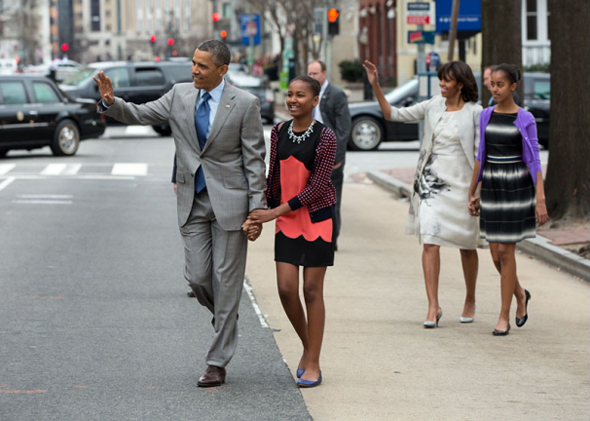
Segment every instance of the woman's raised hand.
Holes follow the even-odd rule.
[[[371,85],[378,83],[378,72],[377,68],[373,63],[368,60],[364,60],[363,66],[367,74],[368,80]]]

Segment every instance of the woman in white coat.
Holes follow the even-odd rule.
[[[468,192],[479,140],[479,119],[482,107],[477,104],[478,94],[476,82],[470,67],[464,63],[456,61],[447,63],[441,67],[438,73],[441,94],[410,107],[400,108],[392,107],[385,98],[378,81],[377,66],[366,60],[364,65],[370,83],[386,119],[403,122],[424,120],[424,132],[414,182],[406,233],[417,235],[423,245],[422,264],[428,302],[428,310],[424,327],[432,328],[437,326],[442,314],[438,299],[438,289],[440,269],[440,246],[452,247],[460,250],[466,290],[465,302],[460,320],[463,324],[473,322],[475,313],[475,291],[478,268],[478,257],[476,249],[478,242],[478,221],[467,213]]]

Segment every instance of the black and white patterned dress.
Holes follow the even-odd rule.
[[[421,174],[415,179],[414,189],[420,196],[419,213],[420,239],[422,243],[471,250],[477,248],[477,219],[470,216],[467,210],[469,185],[473,173],[473,169],[466,156],[461,144],[461,134],[458,121],[470,118],[468,108],[464,106],[462,110],[445,112],[433,131],[434,138],[430,154],[425,157],[427,161]]]
[[[493,112],[485,130],[486,156],[482,178],[480,209],[480,236],[489,242],[498,243],[515,243],[527,238],[532,238],[536,235],[535,231],[536,227],[535,216],[536,193],[532,178],[528,168],[522,160],[522,135],[514,123],[518,113],[508,114]]]

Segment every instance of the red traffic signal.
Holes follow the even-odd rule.
[[[70,46],[66,43],[62,43],[61,46],[61,50],[64,51],[68,51],[69,47]]]
[[[155,42],[156,40],[156,36],[152,34],[151,36],[150,34],[149,41],[151,42]]]
[[[227,36],[227,31],[225,30],[221,30],[220,33],[221,38],[226,38]]]
[[[167,42],[168,44],[168,45],[172,46],[174,43],[174,38],[168,38]]]
[[[212,14],[212,18],[213,22],[218,22],[220,19],[220,14],[216,12]]]
[[[337,9],[333,8],[330,8],[328,12],[328,20],[331,24],[332,23],[336,22],[339,16],[339,13]]]
[[[160,62],[161,60],[162,59],[158,56],[155,57],[155,62]]]

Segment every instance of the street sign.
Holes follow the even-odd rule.
[[[464,1],[466,0],[459,2],[459,10],[457,24],[457,31],[481,31],[481,0],[474,0]],[[438,33],[450,31],[451,17],[453,0],[436,0],[436,32]]]
[[[408,43],[413,44],[434,44],[435,36],[435,31],[417,31],[408,31]]]
[[[433,51],[433,52],[428,53],[426,56],[426,62],[427,66],[437,66],[440,62],[440,57],[438,53]]]
[[[435,3],[429,2],[421,2],[419,3],[407,3],[406,18],[406,23],[410,25],[435,25]]]
[[[242,45],[250,45],[250,37],[253,37],[254,45],[259,45],[261,42],[261,37],[260,14],[254,14],[252,15],[248,14],[242,14],[240,17],[241,24],[242,40]]]

